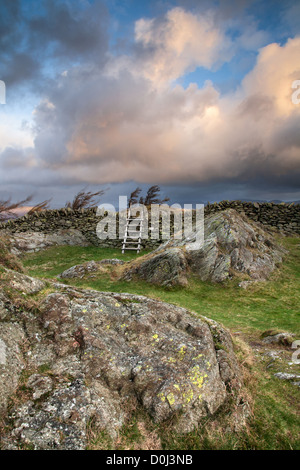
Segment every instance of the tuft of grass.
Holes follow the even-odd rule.
[[[9,239],[1,235],[0,238],[0,267],[3,267],[20,272],[24,271],[22,264],[18,258],[8,250],[10,245]]]

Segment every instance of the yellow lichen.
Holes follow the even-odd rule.
[[[183,359],[186,353],[186,345],[184,345],[179,349],[178,353],[180,360],[184,360]]]
[[[167,361],[169,363],[176,363],[176,359],[172,357],[169,357]]]
[[[184,399],[186,404],[188,404],[193,398],[193,390],[191,389],[189,390],[185,393],[182,394],[182,395]]]
[[[193,367],[190,376],[189,374],[189,378],[193,385],[195,385],[199,388],[201,388],[203,384],[204,378],[208,377],[207,376],[207,374],[201,375],[199,368],[199,365],[197,365]]]
[[[155,334],[152,336],[155,341],[156,342],[160,341],[159,340],[158,336],[159,335]]]
[[[203,354],[199,354],[198,356],[192,358],[193,360],[197,360],[201,358],[202,356],[203,358]]]
[[[175,398],[173,393],[171,391],[167,396],[168,401],[171,406],[175,403]]]

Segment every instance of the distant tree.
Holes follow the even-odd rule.
[[[1,200],[0,203],[0,220],[5,220],[12,217],[17,218],[18,216],[14,211],[14,210],[19,208],[31,201],[33,195],[29,195],[26,199],[19,201],[15,203],[12,203],[10,198],[6,200]]]
[[[148,206],[152,204],[162,204],[170,200],[169,196],[164,198],[164,199],[159,198],[160,188],[158,185],[154,185],[149,188],[145,197],[146,198],[141,197],[139,202],[141,203],[139,204],[145,204],[143,205]]]
[[[29,215],[31,215],[36,212],[41,212],[41,211],[49,209],[49,205],[51,201],[51,199],[47,200],[46,200],[38,204],[37,204],[30,209],[27,213]]]
[[[128,203],[128,207],[132,206],[133,205],[138,203],[138,197],[141,191],[142,191],[141,188],[137,187],[130,195],[130,197]]]
[[[101,197],[105,192],[105,190],[100,190],[94,193],[90,192],[91,191],[86,191],[83,189],[76,194],[72,202],[67,202],[65,206],[66,207],[75,210],[81,209],[89,207],[96,207],[99,203],[99,201]],[[97,198],[98,200],[94,199]]]

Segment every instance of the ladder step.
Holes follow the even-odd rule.
[[[122,254],[126,250],[135,250],[138,254],[141,249],[141,241],[143,228],[144,214],[140,212],[138,217],[131,214],[131,209],[129,208],[126,220],[125,232],[122,247]],[[132,229],[130,226],[130,221],[137,221],[136,227]]]
[[[139,249],[137,247],[133,248],[127,247],[122,248],[125,250],[133,250],[137,251]]]

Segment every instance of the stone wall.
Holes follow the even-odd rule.
[[[288,234],[288,233],[292,234],[295,233],[300,234],[300,204],[290,204],[282,203],[278,204],[274,203],[259,203],[235,201],[223,201],[219,203],[209,204],[205,207],[205,214],[208,214],[227,209],[232,208],[245,215],[255,222],[258,222],[267,227],[273,227]]]
[[[58,230],[74,228],[81,231],[91,244],[112,247],[121,247],[122,241],[118,239],[114,240],[99,240],[96,233],[96,226],[103,216],[97,216],[96,212],[97,208],[84,209],[74,211],[68,208],[64,208],[57,210],[49,210],[24,216],[15,220],[11,220],[5,223],[0,224],[0,230],[6,230],[11,233],[33,231],[31,232],[54,233]],[[272,227],[288,234],[300,234],[300,204],[294,204],[256,203],[236,201],[223,201],[219,203],[209,204],[205,207],[205,215],[211,214],[224,209],[232,208],[247,216],[252,220],[260,223],[267,227]],[[159,242],[152,240],[143,243],[149,248],[154,248]]]

